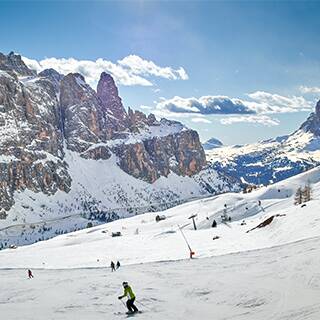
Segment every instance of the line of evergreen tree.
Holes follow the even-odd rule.
[[[302,187],[304,188],[300,187],[298,188],[295,195],[294,202],[295,205],[299,205],[303,203],[307,202],[311,200],[312,193],[312,189],[309,183]]]

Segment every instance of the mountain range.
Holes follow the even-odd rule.
[[[267,185],[287,178],[319,165],[320,163],[320,101],[316,104],[315,111],[308,118],[296,131],[291,134],[251,144],[230,146],[224,146],[219,148],[206,151],[207,158],[210,162],[213,169],[241,180],[243,184]]]
[[[158,119],[152,114],[147,115],[139,111],[124,107],[115,82],[111,75],[103,72],[95,90],[86,83],[84,76],[78,73],[61,74],[53,69],[46,69],[39,73],[27,67],[20,55],[11,52],[7,55],[0,53],[0,235],[5,246],[15,243],[24,244],[49,238],[59,234],[145,212],[162,210],[193,199],[231,191],[239,191],[247,184],[271,184],[310,169],[320,164],[320,101],[316,106],[315,112],[292,134],[247,145],[225,146],[217,139],[211,139],[202,146],[197,132],[176,121]]]
[[[44,70],[38,74],[27,67],[20,55],[12,52],[8,55],[0,54],[0,231],[4,246],[14,243],[28,243],[48,238],[60,233],[72,231],[87,226],[89,221],[94,224],[140,213],[164,209],[192,199],[233,190],[239,190],[240,184],[236,180],[218,172],[207,165],[205,154],[196,131],[189,129],[179,122],[162,119],[158,120],[153,114],[146,115],[138,110],[125,109],[112,76],[104,72],[101,75],[95,90],[87,84],[83,75],[76,73],[63,75],[52,69]]]

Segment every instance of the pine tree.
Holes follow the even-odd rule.
[[[301,187],[299,187],[296,192],[294,200],[294,204],[297,205],[301,204],[303,200],[303,196]]]
[[[307,202],[311,200],[311,187],[309,183],[306,185],[305,185],[304,189],[302,191],[302,202]]]

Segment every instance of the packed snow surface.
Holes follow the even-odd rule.
[[[64,235],[28,246],[0,251],[0,275],[1,279],[0,312],[6,319],[44,319],[116,319],[126,318],[124,305],[116,297],[122,293],[121,286],[122,281],[129,281],[137,296],[137,305],[144,313],[135,315],[140,319],[296,319],[320,319],[320,203],[319,199],[320,169],[315,169],[248,194],[229,193],[184,204],[159,213],[148,213]],[[312,189],[312,200],[303,205],[294,205],[294,196],[297,189],[309,183]],[[189,250],[180,231],[181,227],[195,255],[195,259],[188,260]],[[112,273],[109,268],[110,260],[122,262],[120,269]],[[247,232],[270,218],[274,217],[271,223],[262,228]],[[221,217],[225,209],[232,222],[223,223]],[[33,270],[35,278],[28,280],[26,274],[27,267]],[[195,219],[197,230],[193,230],[193,224],[189,217],[194,214],[198,214]],[[155,222],[156,214],[166,216],[165,220]],[[112,232],[121,232],[122,236],[112,237]],[[217,228],[210,227],[214,218],[217,222]]]
[[[34,279],[26,279],[25,269],[1,270],[0,312],[6,320],[23,320],[52,319],[59,320],[72,319],[85,320],[126,319],[125,308],[116,296],[122,294],[121,285],[123,280],[129,281],[137,297],[137,305],[144,313],[136,315],[137,319],[201,319],[206,320],[221,319],[258,320],[256,319],[317,320],[320,315],[320,303],[319,299],[320,289],[320,237],[283,246],[209,258],[144,264],[120,267],[118,271],[112,273],[106,268],[89,268],[50,270],[34,270]]]

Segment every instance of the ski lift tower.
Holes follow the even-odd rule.
[[[197,214],[193,214],[195,215],[191,215],[188,219],[192,219],[194,228],[194,230],[198,230],[197,229],[195,221],[195,217],[197,217]]]

